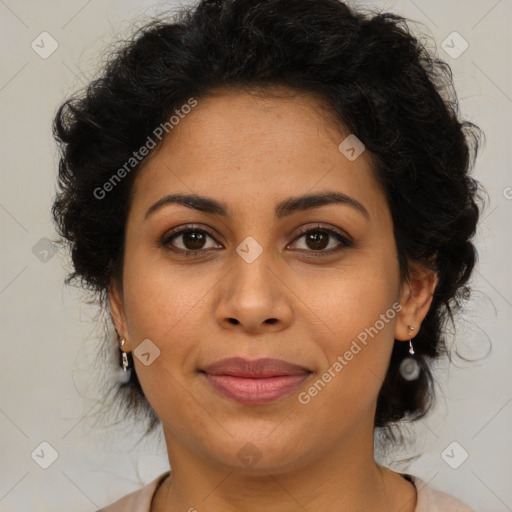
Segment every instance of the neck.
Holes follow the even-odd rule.
[[[240,472],[240,468],[218,464],[198,455],[179,443],[166,431],[166,439],[172,471],[171,476],[160,487],[152,503],[151,512],[173,512],[177,510],[209,512],[231,512],[243,510],[249,512],[295,512],[299,510],[329,510],[335,512],[353,511],[378,512],[398,510],[402,512],[414,512],[416,505],[416,490],[412,484],[399,475],[377,464],[374,459],[372,434],[372,443],[361,444],[356,438],[335,447],[329,445],[324,454],[311,459],[307,464],[293,465],[286,469],[266,467],[262,464],[263,456],[258,463],[259,473]]]

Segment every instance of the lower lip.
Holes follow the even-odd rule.
[[[241,403],[252,405],[263,404],[269,403],[289,394],[298,388],[302,383],[306,379],[312,374],[310,372],[297,375],[287,375],[265,378],[247,378],[224,375],[213,375],[201,373],[217,391],[226,396]]]

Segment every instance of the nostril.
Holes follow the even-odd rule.
[[[234,319],[235,318],[230,318],[229,321],[230,323],[235,324],[235,325],[239,323],[238,320]]]
[[[268,319],[264,322],[268,323],[273,324],[278,320],[274,318],[270,318],[272,319]]]

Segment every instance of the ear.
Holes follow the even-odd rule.
[[[400,340],[407,341],[414,337],[420,329],[423,320],[427,314],[432,301],[434,292],[438,282],[438,277],[436,272],[427,268],[419,263],[411,267],[409,279],[404,282],[401,287],[400,302],[402,308],[397,316],[397,321],[395,325],[395,339]],[[409,326],[414,327],[414,331],[410,331]]]
[[[126,338],[127,336],[127,324],[126,320],[123,295],[116,283],[112,283],[108,291],[108,295],[110,307],[110,313],[118,335],[122,338]],[[131,351],[129,340],[127,339],[123,349],[126,351]]]

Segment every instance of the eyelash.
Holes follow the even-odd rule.
[[[334,237],[343,245],[336,249],[332,249],[328,251],[322,250],[315,251],[313,250],[298,250],[315,254],[311,257],[322,257],[336,254],[346,248],[353,247],[353,242],[340,233],[332,229],[319,225],[312,228],[303,228],[299,231],[298,236],[294,238],[293,242],[295,242],[303,236],[312,232],[322,232]],[[214,236],[209,230],[191,225],[176,231],[175,231],[166,236],[161,240],[160,244],[164,249],[179,253],[185,256],[192,256],[205,251],[209,249],[201,249],[194,251],[173,248],[170,244],[172,240],[186,233],[195,232],[205,233],[216,241]]]

